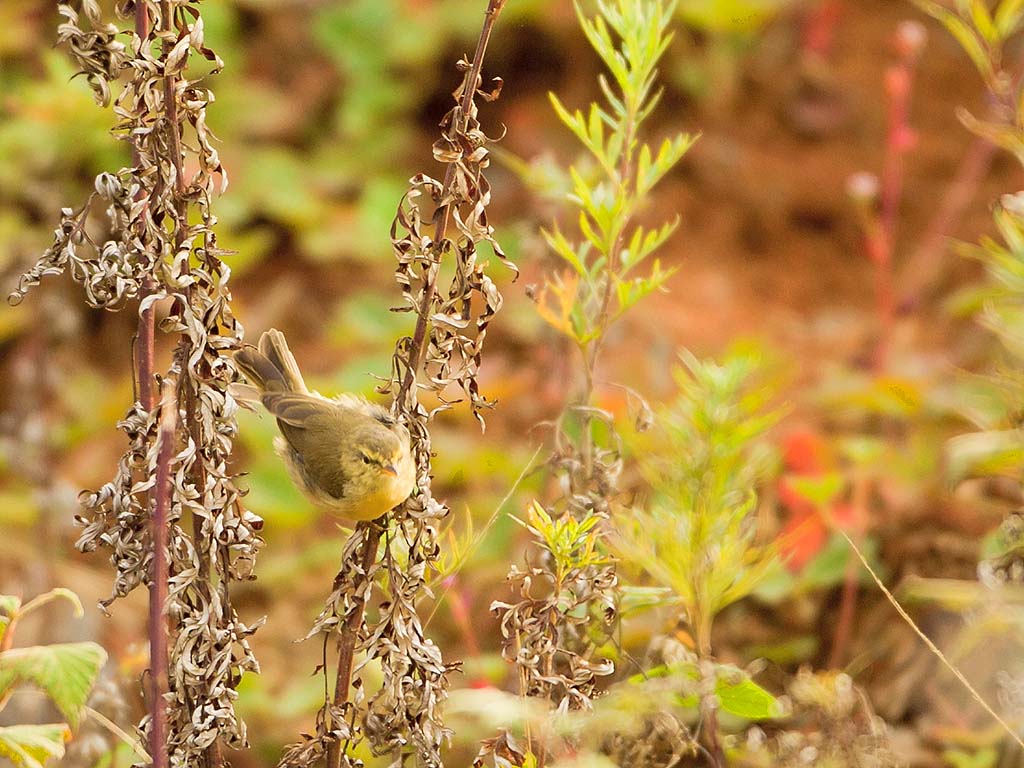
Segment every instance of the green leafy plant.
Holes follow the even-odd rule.
[[[544,234],[550,247],[569,267],[565,273],[546,282],[538,302],[538,312],[553,327],[573,341],[582,356],[586,383],[583,401],[588,402],[593,391],[593,377],[608,329],[647,294],[662,288],[673,271],[662,269],[657,259],[643,277],[635,274],[676,229],[679,216],[659,227],[647,228],[632,222],[651,191],[691,147],[696,137],[681,133],[666,139],[655,148],[640,140],[640,129],[657,105],[662,91],[655,89],[658,61],[671,43],[672,33],[668,29],[673,5],[660,2],[643,3],[617,0],[598,3],[598,15],[588,19],[577,5],[580,26],[610,73],[598,79],[607,103],[591,103],[587,111],[567,109],[555,94],[549,96],[560,119],[577,137],[589,155],[590,164],[570,167],[572,187],[570,199],[577,208],[578,236],[567,236],[557,224]]]
[[[695,641],[695,655],[673,643],[663,647],[668,670],[682,680],[703,681],[697,693],[685,692],[681,703],[700,707],[708,748],[721,765],[724,757],[718,734],[717,711],[722,710],[753,719],[766,719],[781,712],[773,697],[752,683],[737,669],[726,670],[714,660],[711,631],[717,613],[754,590],[777,561],[774,546],[759,543],[753,514],[757,502],[756,487],[771,469],[771,451],[761,439],[782,413],[769,406],[772,393],[759,379],[760,360],[754,354],[740,350],[729,354],[721,364],[700,360],[685,351],[675,375],[680,390],[676,399],[657,414],[654,433],[636,448],[641,469],[652,490],[649,502],[626,509],[616,516],[614,548],[627,570],[646,572],[654,583],[669,590],[682,609],[682,616]]]
[[[694,137],[679,133],[654,146],[641,139],[641,129],[658,104],[657,65],[673,39],[669,27],[675,5],[661,1],[599,0],[593,17],[576,5],[577,18],[584,34],[608,71],[598,78],[604,100],[582,109],[568,109],[556,95],[549,94],[555,112],[581,143],[585,157],[567,170],[575,231],[556,223],[542,234],[563,265],[561,273],[547,277],[536,299],[540,317],[578,350],[580,389],[569,393],[568,402],[554,428],[553,451],[548,461],[563,491],[549,506],[535,501],[522,525],[530,532],[537,551],[524,568],[514,566],[507,577],[520,594],[517,602],[496,601],[491,607],[501,618],[504,657],[516,665],[521,696],[546,701],[559,711],[590,710],[599,677],[613,674],[614,666],[601,649],[614,626],[617,599],[615,567],[602,542],[622,466],[618,434],[612,416],[598,407],[596,374],[609,329],[647,295],[662,288],[672,273],[652,257],[677,228],[678,218],[651,228],[634,221],[656,185],[693,145]],[[527,727],[527,742],[521,752],[509,749],[507,740],[486,740],[477,764],[489,757],[501,765],[515,751],[515,765],[544,764],[550,747]]]
[[[711,656],[711,626],[716,615],[726,606],[751,593],[775,561],[773,548],[757,543],[752,512],[756,505],[755,488],[771,469],[769,449],[758,441],[779,418],[781,411],[767,407],[772,393],[757,384],[758,358],[742,353],[731,353],[721,364],[700,360],[685,351],[675,375],[680,389],[677,399],[658,414],[664,445],[638,451],[641,469],[653,491],[649,504],[629,509],[616,517],[616,550],[624,559],[646,571],[659,584],[672,590],[683,606],[687,622],[694,632],[699,654]],[[652,536],[650,531],[661,531],[664,535]]]
[[[1003,368],[993,378],[999,407],[987,413],[973,412],[978,431],[952,439],[947,446],[948,478],[955,483],[973,476],[1004,475],[1022,483],[1021,462],[1024,452],[1019,405],[1024,394],[1024,378],[1019,371],[1024,355],[1024,340],[1021,330],[1024,319],[1024,194],[1004,195],[992,213],[1001,241],[987,236],[977,245],[961,245],[964,253],[983,262],[988,276],[987,284],[973,296],[972,306],[977,309],[981,323],[996,335],[1004,350]],[[967,128],[1013,154],[1024,165],[1024,93],[1019,75],[1008,62],[1006,47],[1024,25],[1024,4],[1018,0],[1002,0],[991,9],[983,0],[958,0],[953,11],[930,0],[915,0],[920,7],[943,24],[964,49],[981,76],[994,104],[990,119],[982,120],[961,109],[958,116]],[[988,582],[1024,581],[1024,537],[1021,510],[1009,510],[1000,533],[1000,552],[981,566],[981,575]]]
[[[22,724],[0,727],[0,755],[21,768],[41,768],[48,760],[63,758],[65,745],[85,716],[87,699],[108,656],[103,648],[92,641],[12,648],[16,628],[19,620],[59,598],[71,602],[77,616],[82,617],[82,606],[76,595],[67,589],[59,588],[38,596],[24,604],[18,597],[0,594],[0,712],[18,686],[28,685],[40,688],[64,717],[66,722],[42,724]]]

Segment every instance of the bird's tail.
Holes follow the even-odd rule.
[[[295,359],[289,348],[283,333],[275,329],[271,329],[262,334],[257,348],[245,347],[233,356],[238,367],[248,380],[263,393],[292,392],[306,394],[308,391]]]

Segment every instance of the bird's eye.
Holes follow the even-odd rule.
[[[370,464],[371,462],[370,458],[369,457],[364,455],[362,458],[363,463],[366,464]]]

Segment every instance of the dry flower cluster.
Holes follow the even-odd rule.
[[[243,331],[230,310],[229,271],[217,246],[211,202],[218,175],[222,188],[227,182],[206,123],[206,107],[214,98],[201,79],[222,67],[217,55],[205,45],[199,2],[144,0],[119,2],[119,16],[135,15],[135,31],[121,31],[102,20],[97,3],[83,0],[79,11],[62,2],[60,36],[87,77],[100,106],[110,103],[112,82],[123,74],[128,78],[114,101],[116,137],[132,145],[132,166],[96,177],[95,191],[80,210],[63,209],[53,244],[22,278],[10,301],[17,303],[42,276],[68,271],[83,287],[89,306],[117,311],[139,298],[140,335],[137,341],[138,398],[119,425],[131,442],[112,481],[93,493],[82,493],[80,549],[109,548],[116,573],[110,604],[142,584],[150,585],[159,607],[166,581],[166,613],[173,630],[166,684],[160,678],[160,658],[151,661],[168,716],[166,740],[171,765],[219,765],[219,740],[234,748],[246,745],[245,726],[235,713],[236,688],[243,672],[258,666],[246,640],[255,628],[242,622],[231,605],[230,582],[251,579],[263,521],[243,508],[228,463],[236,430],[236,405],[226,390],[236,376],[229,352],[238,347]],[[169,307],[160,329],[180,337],[166,380],[177,424],[167,472],[171,479],[167,520],[154,520],[159,448],[152,334],[156,304]],[[155,549],[166,535],[169,572],[154,576]],[[162,708],[151,701],[152,713],[141,726],[146,731],[159,726]],[[192,64],[192,52],[213,63],[206,73]],[[166,630],[159,609],[150,634],[161,635]],[[106,205],[102,226],[92,214],[99,200]]]

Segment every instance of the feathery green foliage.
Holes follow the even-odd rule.
[[[697,138],[680,132],[654,148],[639,139],[640,128],[659,103],[661,91],[655,88],[658,62],[671,43],[672,33],[668,29],[674,4],[629,0],[599,1],[597,15],[588,19],[577,4],[578,18],[585,35],[606,66],[611,77],[603,74],[598,79],[606,103],[591,103],[587,111],[568,109],[554,93],[549,96],[558,116],[584,146],[594,167],[575,165],[569,169],[572,189],[570,200],[578,210],[578,236],[567,235],[557,224],[543,233],[549,245],[568,267],[564,275],[547,283],[539,300],[539,312],[550,325],[573,340],[582,353],[587,370],[592,373],[606,330],[643,297],[661,288],[672,273],[655,260],[645,276],[632,274],[674,233],[679,217],[653,229],[633,224],[633,219],[656,184],[676,165]]]
[[[769,453],[757,440],[779,419],[780,411],[769,408],[770,391],[758,385],[758,358],[741,353],[730,354],[721,364],[699,360],[685,351],[675,375],[681,390],[676,400],[659,413],[664,446],[649,446],[639,451],[642,472],[654,491],[648,505],[630,509],[617,516],[616,552],[625,560],[648,573],[658,584],[670,588],[680,599],[702,655],[710,654],[710,626],[717,612],[750,593],[775,561],[773,548],[759,545],[751,513],[756,505],[755,487],[769,467]]]

